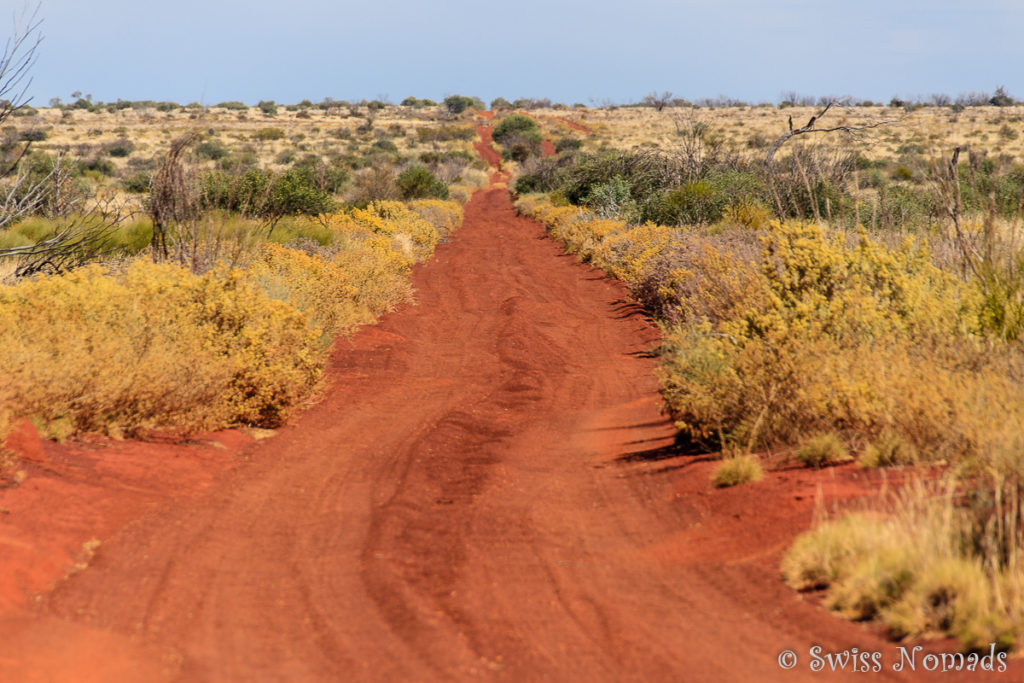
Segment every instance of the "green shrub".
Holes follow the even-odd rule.
[[[583,146],[583,141],[577,138],[567,137],[558,138],[554,143],[554,148],[557,153],[570,152],[578,150]]]
[[[868,445],[859,461],[865,467],[888,467],[906,465],[911,465],[917,461],[918,453],[913,443],[904,438],[896,431],[890,428],[886,428]]]
[[[272,127],[266,127],[258,130],[254,135],[254,139],[263,142],[279,140],[286,138],[286,133],[282,128]]]
[[[30,129],[19,132],[18,136],[19,140],[27,142],[37,142],[44,141],[48,138],[48,134],[45,130],[39,129]]]
[[[661,198],[652,202],[645,210],[645,218],[664,225],[707,225],[720,220],[730,200],[729,196],[719,187],[709,181],[699,180],[687,183],[667,193]]]
[[[151,178],[151,174],[144,172],[138,172],[124,179],[123,184],[127,192],[132,193],[144,193],[150,191]]]
[[[199,158],[215,161],[222,159],[228,156],[229,150],[225,145],[218,140],[214,139],[202,141],[195,146],[194,151]]]
[[[92,172],[104,176],[113,176],[117,171],[117,166],[111,161],[102,157],[97,156],[79,163],[78,168],[81,173]]]
[[[384,152],[390,154],[398,154],[398,149],[394,142],[388,139],[380,139],[371,144],[371,149],[374,150]]]
[[[494,127],[492,135],[493,139],[500,144],[505,145],[507,139],[516,136],[535,141],[539,143],[542,138],[539,127],[534,119],[520,114],[514,114],[504,118]]]
[[[109,155],[113,157],[123,158],[131,155],[135,148],[135,144],[130,140],[123,138],[107,144],[104,147],[105,152]]]
[[[433,174],[429,169],[417,165],[407,169],[400,174],[396,181],[401,193],[402,198],[407,200],[416,199],[448,199],[449,193],[447,185]]]
[[[447,97],[443,101],[444,105],[448,113],[452,115],[461,114],[469,108],[474,107],[480,109],[484,108],[483,103],[477,98],[460,95],[452,95]]]

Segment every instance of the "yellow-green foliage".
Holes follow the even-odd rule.
[[[1022,633],[1024,622],[1024,602],[1019,588],[1024,580],[1024,567],[1013,564],[991,562],[975,553],[969,540],[972,526],[966,512],[951,500],[952,487],[943,494],[932,487],[915,486],[894,504],[895,513],[884,517],[853,513],[821,524],[798,538],[782,562],[783,576],[796,589],[826,588],[825,605],[848,619],[879,619],[897,639],[937,633],[957,637],[965,649],[987,649],[991,642],[1001,649],[1009,648]]]
[[[582,218],[578,221],[563,223],[558,229],[552,229],[552,235],[564,243],[567,251],[580,255],[585,261],[590,260],[594,251],[611,235],[626,229],[626,223],[615,219],[589,218]]]
[[[320,379],[321,351],[317,343],[319,331],[291,306],[268,298],[239,271],[216,270],[199,277],[182,268],[139,260],[117,275],[93,265],[62,276],[42,278],[0,288],[0,371],[12,393],[8,409],[14,414],[33,417],[45,424],[70,425],[73,430],[119,433],[146,427],[208,428],[228,424],[276,425]]]
[[[422,199],[409,202],[408,207],[433,226],[438,233],[440,239],[444,239],[450,236],[461,224],[463,216],[462,208],[457,202],[432,199]]]
[[[760,203],[746,200],[742,200],[729,206],[726,211],[726,218],[733,223],[755,230],[761,230],[768,227],[773,217],[772,211]]]
[[[665,277],[649,279],[653,283],[657,283],[657,291],[645,292],[649,304],[672,315],[673,320],[694,324],[706,322],[717,323],[740,319],[751,310],[760,310],[764,305],[767,293],[762,276],[754,269],[728,252],[723,252],[711,245],[703,244],[668,268]]]
[[[872,441],[868,444],[860,460],[860,464],[866,467],[889,467],[913,464],[918,459],[917,448],[891,428],[886,428]]]
[[[679,229],[662,226],[651,223],[646,223],[640,226],[611,234],[596,248],[591,256],[591,261],[597,266],[629,284],[638,282],[651,259],[659,254]]]
[[[273,244],[266,244],[261,247],[249,267],[247,275],[261,286],[270,297],[288,303],[308,317],[313,324],[321,330],[326,345],[336,336],[352,330],[356,325],[372,321],[373,313],[358,301],[359,290],[349,281],[353,274],[342,263],[319,256],[289,249]]]
[[[891,249],[870,240],[862,233],[856,247],[847,247],[839,235],[828,238],[818,225],[798,222],[783,224],[776,222],[762,240],[764,249],[761,267],[770,296],[765,311],[752,311],[751,319],[741,322],[751,328],[748,334],[764,334],[777,329],[790,333],[808,332],[853,341],[888,339],[894,334],[908,334],[915,337],[973,332],[977,329],[977,291],[966,286],[953,275],[935,266],[926,250],[907,242],[899,249]]]
[[[390,201],[373,201],[364,209],[355,208],[346,212],[321,217],[325,224],[337,233],[351,239],[361,240],[378,250],[389,250],[406,266],[430,258],[438,241],[449,234],[461,221],[462,214],[461,207],[456,202],[448,202],[424,200],[408,204]]]
[[[430,256],[437,241],[461,223],[462,211],[456,203],[427,201],[411,203],[383,202],[317,221],[329,232],[316,241],[329,243],[320,254],[310,254],[269,243],[256,247],[246,269],[216,268],[199,277],[182,268],[137,259],[121,270],[109,271],[94,265],[61,276],[43,277],[0,288],[0,435],[14,417],[32,417],[54,437],[84,431],[122,434],[153,426],[197,430],[237,424],[276,425],[316,386],[330,340],[412,298],[408,275],[411,264]],[[291,226],[299,235],[310,232],[300,224]]]
[[[850,459],[849,451],[836,433],[829,433],[816,435],[804,441],[797,451],[797,458],[806,465],[817,467],[828,464],[835,464],[844,462]]]
[[[755,456],[747,454],[727,458],[715,469],[711,479],[713,486],[720,488],[730,487],[745,483],[760,481],[763,477],[763,469]]]
[[[926,252],[908,244],[892,250],[862,237],[854,247],[825,236],[817,226],[776,223],[765,237],[759,273],[744,264],[701,272],[702,285],[699,303],[724,301],[714,308],[721,316],[703,315],[714,324],[674,326],[666,331],[667,352],[662,375],[666,396],[684,428],[700,438],[722,433],[745,442],[790,443],[816,431],[855,430],[872,438],[888,427],[896,431],[933,459],[977,453],[979,443],[986,442],[984,422],[1003,413],[997,424],[1024,414],[1024,405],[1014,397],[1017,380],[1005,377],[1006,352],[978,339],[978,290],[935,266]],[[704,297],[707,291],[739,292],[732,296]]]

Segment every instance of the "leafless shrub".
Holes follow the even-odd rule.
[[[200,137],[196,132],[190,132],[172,141],[169,151],[152,178],[150,199],[148,209],[153,222],[153,246],[159,258],[169,259],[174,248],[176,259],[185,264],[190,242],[193,259],[196,251],[196,225],[201,213],[201,194],[198,178],[194,169],[186,169],[183,157],[187,151]]]
[[[673,94],[669,91],[665,91],[660,94],[656,92],[651,92],[643,98],[642,102],[648,106],[653,107],[656,111],[660,112],[668,106],[672,105],[673,99]]]
[[[111,232],[120,220],[120,213],[111,202],[95,202],[83,212],[84,198],[72,189],[71,174],[59,152],[47,171],[40,175],[31,173],[24,163],[33,141],[24,137],[20,148],[12,147],[10,156],[0,165],[0,229],[8,228],[31,214],[45,213],[53,217],[63,218],[75,211],[75,215],[58,227],[53,236],[35,244],[1,249],[0,259],[15,263],[14,275],[20,277],[45,272],[58,272],[70,269],[94,257],[101,252]],[[0,124],[29,103],[25,95],[31,82],[30,71],[36,60],[38,47],[42,40],[38,6],[33,10],[26,9],[15,21],[14,31],[0,55]]]
[[[350,200],[356,203],[365,203],[376,200],[392,200],[400,198],[400,191],[397,184],[397,170],[389,164],[382,163],[359,171],[355,176]]]

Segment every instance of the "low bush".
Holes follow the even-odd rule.
[[[14,412],[60,430],[121,434],[155,426],[198,430],[233,424],[276,426],[318,382],[322,352],[315,343],[319,334],[296,309],[271,300],[237,271],[215,271],[199,277],[177,266],[157,265],[140,259],[118,274],[93,265],[64,275],[27,281],[0,289],[0,364],[13,394]]]
[[[712,475],[712,485],[718,488],[730,487],[746,483],[760,481],[763,477],[763,470],[757,458],[752,455],[747,454],[728,457],[717,467]]]
[[[897,500],[885,503],[891,514],[856,513],[825,521],[798,538],[783,560],[782,569],[786,581],[797,590],[825,589],[825,605],[845,617],[858,620],[874,619],[880,621],[892,636],[900,639],[935,634],[954,636],[966,651],[988,651],[993,642],[997,650],[1009,649],[1022,634],[1024,619],[1024,578],[1019,567],[990,552],[972,548],[972,529],[977,528],[966,511],[953,501],[956,484],[950,481],[943,486],[917,484],[904,491]]]
[[[261,142],[275,141],[284,139],[286,136],[284,129],[276,127],[264,127],[266,128],[261,128],[254,134],[253,138]]]
[[[147,255],[107,269],[95,264],[63,275],[26,280],[0,288],[0,427],[19,417],[33,418],[50,436],[61,437],[78,432],[129,434],[148,428],[199,430],[235,425],[276,426],[315,389],[330,340],[411,299],[408,267],[432,254],[434,245],[461,223],[461,206],[451,202],[424,200],[412,203],[378,202],[364,209],[312,218],[292,215],[281,220],[279,237],[306,248],[290,249],[271,243],[250,247],[244,269],[214,265],[199,276],[179,266],[154,264]],[[152,239],[152,225],[147,220],[120,224],[110,237],[111,244],[127,252],[140,249]],[[216,240],[252,238],[254,221],[239,217],[208,215],[223,224],[216,228]],[[53,234],[55,222],[32,218],[15,226],[24,240]]]
[[[437,199],[446,200],[449,196],[448,186],[428,169],[422,166],[415,165],[408,168],[398,175],[396,182],[400,191],[402,198],[407,200],[418,199]]]
[[[513,114],[502,119],[493,129],[492,136],[495,142],[504,145],[511,137],[525,137],[540,142],[542,138],[539,127],[534,119],[520,114]]]
[[[813,467],[837,464],[849,461],[851,457],[846,446],[835,432],[830,432],[810,437],[801,444],[796,453],[797,459],[804,464]]]

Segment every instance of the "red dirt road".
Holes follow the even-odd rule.
[[[899,658],[873,632],[828,616],[781,585],[776,562],[795,530],[808,524],[815,494],[864,489],[864,476],[851,468],[776,473],[758,484],[717,493],[708,489],[708,463],[667,452],[674,430],[661,412],[649,351],[658,335],[617,283],[562,253],[537,224],[517,217],[503,188],[479,191],[465,208],[464,227],[414,274],[418,303],[339,344],[330,366],[331,387],[321,401],[272,438],[249,447],[246,461],[187,502],[163,505],[104,540],[86,569],[68,578],[28,614],[0,620],[0,680],[107,681],[349,681],[499,680],[504,681],[820,681],[805,665],[810,645],[883,650],[887,665]],[[789,647],[803,658],[796,670],[780,671],[776,655]]]

